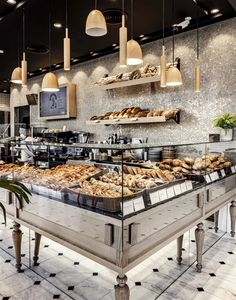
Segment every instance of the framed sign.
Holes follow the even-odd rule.
[[[47,92],[41,91],[39,94],[39,120],[53,120],[62,119],[75,118],[77,114],[76,103],[76,85],[69,83],[69,84],[61,86],[59,92]]]

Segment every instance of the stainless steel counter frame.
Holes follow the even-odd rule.
[[[235,236],[236,202],[236,175],[232,175],[226,178],[178,197],[128,218],[123,221],[56,201],[39,195],[33,195],[31,204],[26,206],[22,212],[11,204],[9,193],[1,193],[3,199],[4,197],[8,217],[14,220],[13,240],[16,254],[16,267],[19,272],[21,268],[21,242],[22,234],[19,225],[23,225],[35,231],[34,265],[36,265],[39,258],[39,248],[41,235],[45,236],[105,266],[118,273],[115,294],[117,300],[129,300],[129,289],[126,284],[127,278],[124,274],[173,240],[177,239],[177,262],[181,265],[182,257],[182,243],[184,233],[197,225],[195,232],[197,253],[197,271],[201,273],[202,265],[202,254],[204,235],[203,221],[214,213],[216,218],[215,231],[218,227],[218,212],[220,208],[231,202],[230,210],[231,224],[231,235]]]

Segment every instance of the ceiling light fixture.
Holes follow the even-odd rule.
[[[216,8],[214,10],[213,8],[210,12],[211,14],[215,14],[219,13],[220,10]]]
[[[98,10],[97,9],[97,0],[95,0],[95,9],[90,12],[87,18],[86,22],[86,26],[85,30],[86,34],[90,36],[97,37],[102,36],[107,34],[107,26],[105,18],[102,12]]]
[[[201,72],[200,68],[199,53],[199,15],[198,13],[197,22],[197,28],[196,33],[197,43],[196,47],[197,45],[197,58],[195,66],[195,92],[200,92],[201,86]]]
[[[0,54],[4,54],[4,50],[0,49]]]
[[[20,67],[16,67],[13,71],[11,77],[11,82],[17,84],[22,84],[22,71]],[[20,41],[19,40],[19,32],[18,34],[18,66],[20,65],[19,50],[19,45]]]
[[[175,28],[173,25],[172,32],[172,56],[173,54],[172,60],[172,64],[167,71],[166,78],[166,86],[172,87],[177,86],[183,85],[182,78],[180,71],[177,67],[175,63],[175,35],[174,30],[175,32]],[[173,19],[174,21],[175,12],[175,8],[174,1],[176,0],[172,0],[173,10]]]
[[[50,0],[49,5],[50,5],[49,16],[49,67],[50,65],[49,71],[44,77],[42,83],[42,91],[49,92],[55,92],[59,91],[59,87],[58,80],[55,74],[51,72],[51,0]]]
[[[12,5],[16,4],[16,0],[7,0],[7,4],[8,3]]]
[[[68,1],[66,0],[66,27],[65,31],[64,46],[64,69],[65,71],[69,71],[71,69],[70,62],[70,39],[68,35]]]
[[[4,93],[7,93],[7,90],[3,90]]]
[[[26,86],[27,84],[27,65],[25,49],[25,10],[23,7],[23,58],[21,62],[21,68],[22,76],[21,74],[22,82],[22,86]]]
[[[142,50],[138,42],[133,39],[133,24],[134,22],[133,17],[134,11],[133,4],[133,0],[131,0],[131,38],[127,43],[127,65],[138,65],[142,63],[143,62],[142,51]]]
[[[62,24],[60,23],[55,23],[52,25],[56,28],[62,28]]]
[[[163,0],[162,3],[162,54],[160,60],[160,87],[166,87],[166,63],[165,46],[165,10],[164,1],[166,0]]]
[[[122,25],[119,30],[119,46],[120,50],[119,53],[119,57],[120,67],[126,67],[127,65],[127,27],[125,27],[125,7],[124,0],[122,0]]]

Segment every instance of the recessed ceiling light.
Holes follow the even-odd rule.
[[[90,52],[91,56],[94,52],[92,51]]]
[[[210,11],[212,15],[213,14],[219,13],[219,9],[215,8],[216,9],[213,9]]]
[[[97,53],[96,52],[91,55],[94,56],[98,55],[98,53]]]
[[[7,90],[3,90],[4,93],[7,93]]]
[[[4,50],[0,49],[0,54],[4,54]]]
[[[118,45],[115,43],[113,43],[112,46],[115,47]]]
[[[57,22],[52,25],[56,28],[62,28],[62,24]]]
[[[139,35],[140,38],[143,38],[144,36],[144,34]]]
[[[16,4],[16,0],[7,0],[7,4],[8,3],[12,5]]]
[[[80,61],[78,60],[80,59],[75,58],[71,61],[76,62]]]

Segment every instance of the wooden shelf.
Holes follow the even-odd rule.
[[[151,83],[160,81],[160,77],[158,76],[151,76],[153,77],[148,77],[137,79],[123,81],[110,84],[104,85],[97,85],[96,84],[95,89],[103,90],[107,90],[121,88],[138,85]]]
[[[122,119],[102,120],[90,120],[85,123],[88,125],[119,125],[138,124],[159,123],[164,123],[171,119],[166,119],[166,117],[164,116],[157,116],[155,117],[149,117],[131,118]],[[171,118],[174,119],[179,125],[179,113],[178,111],[175,118]]]

